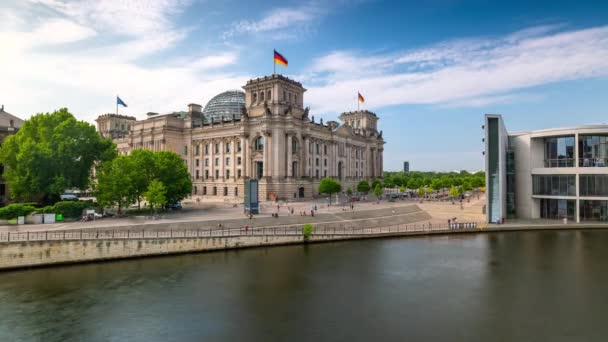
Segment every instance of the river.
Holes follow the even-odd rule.
[[[368,240],[194,254],[37,269],[0,273],[0,341],[374,341],[608,341],[608,230],[518,232]]]

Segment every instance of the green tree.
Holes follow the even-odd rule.
[[[332,194],[337,193],[341,191],[341,185],[339,182],[332,178],[323,178],[320,182],[319,186],[318,191],[321,194],[325,194],[329,195],[329,202],[331,206],[331,198]]]
[[[155,179],[150,182],[147,190],[144,194],[144,196],[151,208],[155,210],[159,207],[163,207],[167,202],[166,194],[167,190],[163,183],[160,181]]]
[[[157,176],[155,173],[155,153],[149,150],[141,149],[137,149],[132,151],[129,157],[134,166],[129,172],[128,176],[131,180],[133,187],[134,195],[138,205],[138,210],[140,207],[140,203],[144,197],[144,193],[146,192],[151,181]]]
[[[369,183],[365,180],[361,180],[357,185],[357,191],[361,193],[366,193],[370,191],[370,187]]]
[[[400,192],[403,193],[407,190],[406,189],[405,186],[401,185],[403,186],[400,186]]]
[[[305,224],[302,229],[302,232],[303,238],[305,242],[309,241],[311,235],[312,235],[314,227],[313,225],[309,223],[310,224]]]
[[[92,168],[96,163],[110,160],[116,156],[116,149],[114,144],[109,140],[102,138],[96,131],[94,126],[86,122],[78,120],[64,108],[52,113],[37,114],[25,121],[17,133],[6,138],[0,149],[0,161],[5,167],[4,177],[7,182],[12,197],[17,200],[28,200],[44,203],[53,203],[59,200],[59,195],[69,188],[87,189]]]
[[[383,186],[382,185],[382,184],[379,180],[376,180],[372,181],[371,185],[371,189],[375,189],[377,185]]]
[[[186,166],[184,162],[180,156],[173,152],[166,151],[154,152],[154,169],[151,173],[155,176],[153,178],[162,182],[165,186],[167,191],[166,196],[167,202],[170,203],[176,202],[181,200],[187,196],[192,192],[192,182]]]
[[[466,191],[470,191],[474,189],[473,188],[471,180],[466,180],[463,184],[462,188]]]
[[[353,192],[351,188],[352,187],[348,187],[346,192],[348,196],[351,196]]]
[[[458,197],[458,188],[456,186],[452,186],[449,191],[449,197],[454,198]]]
[[[426,192],[423,186],[420,186],[418,189],[418,196],[420,197],[424,197],[426,193]]]
[[[374,195],[378,197],[378,198],[383,194],[383,190],[380,184],[378,182],[374,188]]]
[[[119,214],[122,214],[122,209],[128,206],[136,201],[136,196],[135,185],[130,177],[135,167],[130,156],[118,156],[113,160],[102,164],[97,173],[97,181],[94,187],[98,203],[103,207],[117,206]]]

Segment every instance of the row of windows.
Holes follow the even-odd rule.
[[[252,92],[252,104],[262,103],[265,101],[272,101],[272,91],[268,90],[264,91]],[[295,93],[288,92],[285,90],[283,90],[282,97],[282,102],[297,103],[298,101],[298,95]]]
[[[596,174],[598,175],[580,175],[579,180],[579,192],[580,196],[608,196],[608,175]]]
[[[533,195],[566,196],[576,196],[576,184],[575,175],[533,175]]]
[[[218,188],[214,186],[212,187],[203,186],[201,190],[202,190],[202,195],[210,195],[217,196],[218,194]],[[228,187],[223,187],[222,190],[222,195],[224,196],[228,196]],[[234,187],[233,190],[233,196],[238,196],[238,187]],[[193,191],[195,195],[199,194],[198,191],[198,186],[194,186],[194,187]]]
[[[533,194],[536,195],[563,196],[576,196],[576,175],[533,175]],[[608,196],[608,175],[602,174],[584,174],[579,176],[579,196]]]
[[[242,177],[242,173],[241,169],[237,169],[236,171],[236,175],[237,179]],[[209,170],[204,170],[204,178],[209,180],[210,176]],[[231,170],[225,170],[225,174],[227,180],[231,177]],[[195,173],[195,177],[196,179],[200,179],[200,170],[196,170]],[[219,179],[220,175],[219,170],[215,170],[215,179]]]
[[[225,164],[226,166],[230,166],[231,164],[231,158],[229,157],[225,157]],[[241,165],[242,161],[242,158],[240,157],[236,157],[237,165]],[[205,158],[204,161],[204,166],[207,167],[209,166],[209,158]],[[199,159],[195,159],[195,166],[198,167],[200,166],[200,161]],[[219,166],[219,162],[220,158],[215,158],[215,162],[214,164],[215,166]]]

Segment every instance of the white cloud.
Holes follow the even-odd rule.
[[[516,90],[555,82],[608,75],[608,26],[572,31],[555,32],[556,26],[526,30],[495,39],[475,39],[446,42],[427,48],[407,52],[382,55],[359,55],[350,51],[335,51],[314,61],[308,70],[321,77],[322,83],[309,88],[307,99],[316,111],[337,112],[353,108],[356,104],[354,98],[358,89],[366,96],[366,107],[377,108],[387,105],[412,104],[455,104],[476,106],[515,99],[510,93]]]
[[[292,29],[300,27],[316,20],[325,13],[324,9],[314,3],[309,3],[305,5],[297,8],[281,8],[270,11],[267,15],[257,21],[249,20],[244,20],[234,23],[230,29],[223,34],[224,38],[229,38],[236,35],[243,34],[250,34],[272,32],[272,38],[276,40],[295,37],[293,33],[283,32],[275,32],[279,30],[287,30],[292,31]]]
[[[164,112],[186,109],[186,104],[193,102],[202,104],[221,91],[240,87],[250,77],[223,72],[222,67],[236,63],[238,53],[228,51],[217,55],[200,55],[196,58],[180,61],[168,58],[161,66],[147,66],[139,63],[139,58],[171,48],[185,36],[184,30],[173,25],[174,16],[185,9],[186,2],[156,1],[121,2],[90,1],[70,2],[43,0],[1,12],[1,16],[14,19],[0,27],[0,46],[11,46],[0,54],[0,63],[2,67],[2,81],[0,85],[0,102],[6,105],[7,111],[26,118],[33,113],[50,111],[66,106],[79,118],[92,121],[100,114],[115,111],[115,97],[118,93],[130,106],[120,109],[121,113],[142,117],[147,111]],[[112,27],[112,18],[121,22]]]

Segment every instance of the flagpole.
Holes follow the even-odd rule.
[[[116,103],[116,115],[118,115],[118,96],[117,94]]]
[[[357,111],[361,110],[360,109],[360,105],[359,96],[360,93],[358,91],[357,98]]]

